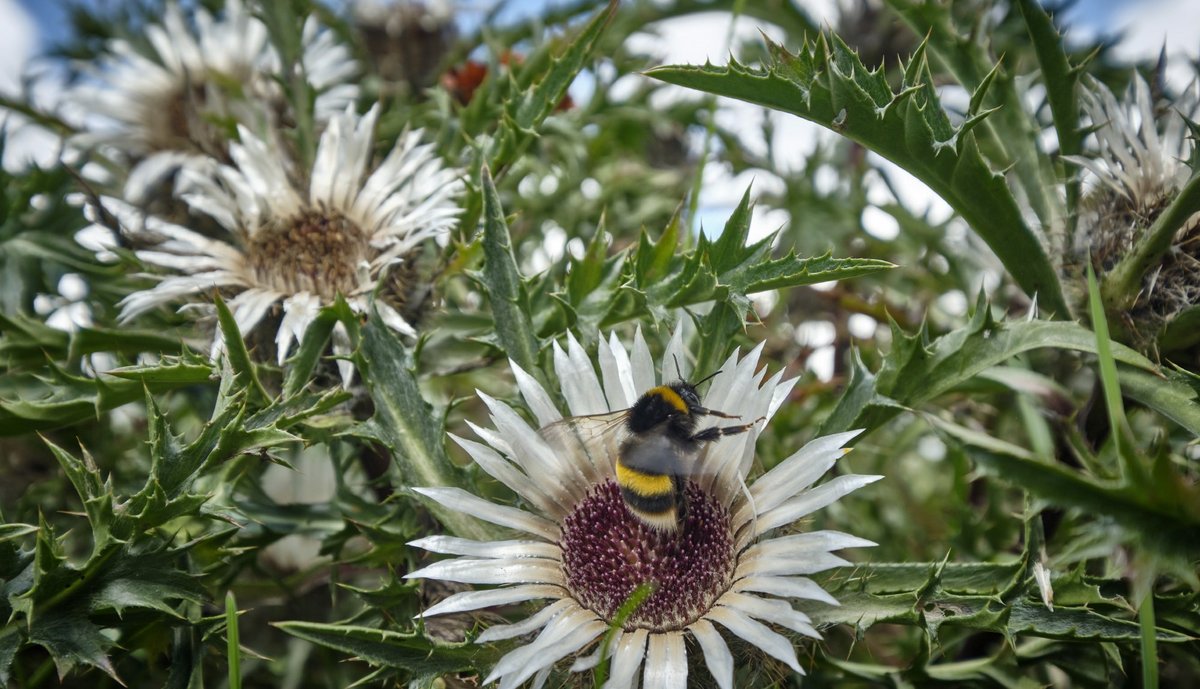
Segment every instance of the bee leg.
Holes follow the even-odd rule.
[[[711,410],[703,407],[694,407],[689,411],[696,415],[707,415],[721,418],[734,419],[740,418],[742,417],[715,410]]]
[[[765,417],[760,417],[753,422],[741,425],[721,427],[712,427],[704,429],[692,435],[690,440],[702,442],[711,442],[725,436],[738,434],[746,432],[759,422],[765,420]]]

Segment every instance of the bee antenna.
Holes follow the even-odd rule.
[[[692,384],[693,387],[697,387],[703,383],[713,378],[718,375],[722,371],[719,368],[718,370],[708,375],[693,383]]]
[[[677,356],[673,352],[672,356],[677,370],[677,376],[678,380],[683,381],[684,379],[682,375],[681,370]]]

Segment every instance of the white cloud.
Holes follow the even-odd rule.
[[[1197,58],[1200,47],[1200,3],[1195,0],[1142,0],[1124,4],[1114,12],[1112,31],[1124,31],[1123,39],[1115,48],[1115,55],[1131,60],[1155,59],[1165,44],[1169,60],[1167,74],[1172,86],[1179,89],[1187,86],[1197,75],[1188,62]]]
[[[39,29],[33,18],[14,0],[0,0],[0,25],[3,29],[4,40],[0,42],[0,91],[8,96],[20,96],[22,89],[22,80],[27,64],[39,49],[40,37]],[[6,141],[3,163],[5,169],[12,170],[25,166],[31,161],[47,164],[54,161],[58,154],[57,139],[40,128],[25,125],[22,119],[0,110],[0,125],[6,129]]]
[[[32,17],[19,6],[16,0],[0,0],[0,26],[4,26],[4,41],[0,42],[0,90],[7,95],[19,93],[20,87],[20,77],[25,64],[38,47],[38,31]]]

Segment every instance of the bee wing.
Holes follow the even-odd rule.
[[[697,443],[687,444],[674,439],[664,433],[653,433],[639,438],[625,447],[621,459],[625,466],[647,473],[683,476],[713,475],[720,469],[703,460],[710,445]]]
[[[627,432],[625,421],[628,415],[628,409],[593,415],[569,417],[541,428],[538,432],[562,462],[581,461],[589,480],[596,481],[612,476],[619,447]]]

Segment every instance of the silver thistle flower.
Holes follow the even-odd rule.
[[[1066,267],[1078,286],[1082,284],[1082,267],[1090,261],[1101,274],[1110,270],[1145,240],[1155,221],[1177,197],[1192,174],[1188,160],[1192,153],[1187,121],[1200,113],[1200,83],[1196,83],[1168,104],[1156,103],[1149,84],[1136,74],[1122,100],[1097,81],[1083,95],[1086,116],[1094,130],[1095,148],[1090,154],[1065,158],[1085,169],[1085,191]],[[1151,347],[1162,326],[1200,299],[1200,252],[1196,236],[1200,229],[1200,212],[1189,217],[1176,232],[1170,249],[1143,279],[1137,298],[1126,313],[1118,314],[1138,346]]]
[[[614,447],[592,441],[554,445],[505,404],[481,392],[496,428],[471,427],[486,443],[451,436],[484,470],[523,498],[532,510],[499,505],[456,488],[416,488],[417,492],[448,508],[524,533],[520,539],[482,543],[448,536],[428,536],[411,544],[433,552],[463,556],[430,565],[407,576],[503,587],[454,594],[424,612],[427,617],[539,599],[553,601],[536,614],[515,624],[490,627],[479,636],[479,643],[513,638],[541,630],[531,642],[503,656],[486,680],[507,689],[533,678],[533,686],[541,687],[558,661],[596,647],[571,665],[574,672],[595,667],[605,650],[597,647],[620,605],[645,581],[655,589],[626,622],[606,653],[611,662],[610,689],[634,686],[640,669],[644,688],[687,687],[686,636],[694,638],[713,677],[722,689],[733,687],[733,657],[719,627],[802,673],[792,642],[768,625],[820,639],[807,616],[791,607],[788,597],[837,602],[807,575],[847,564],[834,550],[875,544],[834,530],[778,535],[778,531],[880,476],[844,475],[811,487],[847,450],[842,448],[858,431],[817,438],[759,478],[743,493],[743,479],[752,465],[758,428],[709,444],[686,487],[687,512],[677,532],[655,530],[636,518],[625,507],[614,479]],[[565,352],[555,343],[555,365],[571,415],[580,416],[625,409],[658,381],[649,350],[639,331],[629,352],[614,337],[599,343],[600,377],[582,347],[570,336]],[[762,345],[743,358],[731,355],[702,400],[704,406],[751,419],[772,417],[796,382],[757,370]],[[523,397],[542,428],[563,418],[544,388],[517,365],[511,365]],[[686,360],[677,334],[664,357],[666,371]]]
[[[126,322],[156,307],[218,289],[234,294],[228,304],[243,334],[258,325],[277,302],[284,312],[276,334],[277,356],[282,364],[294,340],[299,341],[320,309],[341,294],[356,311],[364,312],[382,276],[425,240],[444,236],[457,223],[457,198],[465,188],[459,170],[445,167],[429,145],[421,144],[422,131],[404,133],[388,156],[370,173],[375,126],[379,111],[377,106],[362,117],[350,111],[333,119],[321,137],[312,169],[299,184],[282,151],[243,128],[239,142],[229,148],[234,164],[209,170],[183,169],[177,184],[181,197],[192,209],[208,215],[230,234],[232,243],[210,238],[187,228],[145,215],[118,199],[104,198],[104,207],[117,218],[123,232],[152,247],[134,252],[144,263],[178,274],[161,278],[155,287],[132,293],[121,302],[121,319]],[[379,299],[375,304],[385,323],[402,334],[415,335],[413,327],[391,306]],[[339,327],[334,330],[334,352],[348,353],[347,333]],[[353,368],[348,361],[338,361],[344,381],[349,381]],[[94,247],[98,228],[95,224],[81,232]],[[222,343],[219,335],[214,342],[214,355]]]
[[[72,139],[72,145],[86,149],[105,147],[133,162],[123,193],[130,202],[143,203],[158,183],[183,166],[210,164],[210,159],[227,160],[227,141],[231,121],[261,132],[278,123],[279,112],[287,107],[278,80],[283,77],[281,59],[269,43],[267,28],[237,0],[230,0],[222,16],[215,18],[202,8],[196,8],[191,27],[178,3],[167,3],[162,24],[149,24],[144,31],[154,51],[145,55],[120,38],[108,43],[109,55],[96,65],[84,65],[86,81],[69,91],[65,100],[84,115],[84,131]],[[315,92],[314,117],[321,124],[342,111],[358,98],[359,87],[350,81],[359,71],[347,48],[336,41],[331,31],[322,28],[315,17],[309,17],[303,28],[301,66]]]

